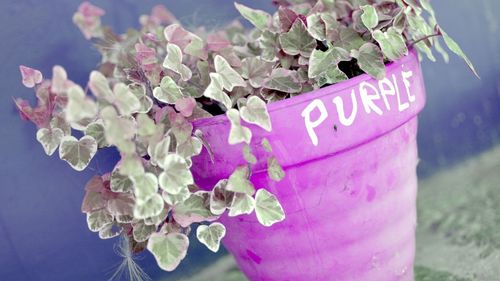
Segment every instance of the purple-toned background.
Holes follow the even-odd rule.
[[[12,96],[34,99],[32,92],[21,85],[18,64],[36,67],[49,77],[53,64],[60,64],[66,68],[71,79],[84,85],[90,72],[99,62],[98,53],[71,22],[71,18],[80,1],[76,0],[1,0],[0,5],[0,113],[2,124],[0,128],[2,160],[0,164],[0,280],[11,281],[106,280],[119,259],[113,251],[113,241],[103,241],[87,229],[85,218],[79,209],[83,194],[83,185],[95,172],[90,170],[80,173],[74,171],[56,156],[47,157],[35,139],[35,127],[19,119],[12,102]],[[425,176],[497,144],[499,139],[500,125],[500,26],[494,11],[500,11],[500,2],[495,0],[461,1],[444,0],[433,1],[441,24],[460,44],[475,64],[482,78],[480,81],[475,79],[460,60],[452,55],[450,64],[423,62],[428,98],[427,106],[421,115],[419,133],[420,175]],[[230,0],[137,1],[129,0],[101,0],[92,2],[104,8],[108,12],[103,21],[122,33],[130,26],[138,26],[137,19],[140,14],[148,13],[155,4],[163,3],[187,25],[209,25],[215,27],[238,16]],[[216,257],[198,243],[193,242],[187,258],[170,278],[197,271],[198,267]],[[101,154],[90,166],[97,170],[105,171],[110,169],[117,156],[112,151]],[[146,255],[140,262],[155,281],[166,275],[157,269],[151,256]],[[240,0],[243,4],[271,11],[272,7],[269,0]]]

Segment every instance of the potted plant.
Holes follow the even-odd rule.
[[[428,0],[319,0],[276,0],[277,12],[273,15],[238,4],[235,8],[255,27],[247,32],[237,21],[216,32],[188,31],[162,6],[155,7],[151,14],[140,17],[141,29],[118,35],[101,25],[102,8],[83,2],[72,19],[87,39],[92,39],[102,54],[100,68],[91,72],[86,90],[71,81],[62,67],[55,65],[51,79],[44,80],[40,71],[24,66],[20,67],[23,85],[35,89],[39,105],[32,107],[21,98],[15,101],[22,118],[32,121],[39,128],[35,136],[48,156],[58,151],[60,158],[79,171],[84,170],[99,149],[114,146],[122,157],[110,173],[94,176],[87,184],[81,209],[86,215],[89,228],[105,240],[121,235],[126,238],[127,252],[150,250],[163,270],[173,271],[186,255],[191,227],[196,226],[195,237],[213,251],[218,251],[221,240],[235,257],[243,272],[252,280],[411,280],[413,276],[417,152],[416,147],[417,115],[426,101],[418,57],[424,55],[434,61],[432,47],[448,61],[448,53],[440,46],[439,36],[452,52],[463,58],[475,74],[473,66],[457,44],[439,26]],[[125,254],[130,272],[143,273],[130,259],[131,254]]]

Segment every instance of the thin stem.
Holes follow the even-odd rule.
[[[441,33],[434,33],[436,34],[429,35],[419,39],[410,44],[410,46],[416,45],[418,43],[422,41],[433,37],[440,36],[441,36]]]

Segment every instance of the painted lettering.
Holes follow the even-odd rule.
[[[301,115],[304,119],[305,125],[309,136],[314,146],[318,146],[318,138],[316,134],[314,129],[320,125],[328,117],[328,113],[324,104],[321,100],[315,99],[303,110]],[[319,110],[320,115],[316,120],[312,121],[311,118],[311,114],[315,109]]]
[[[402,103],[401,100],[401,96],[398,84],[397,83],[396,77],[393,73],[392,75],[393,81],[396,91],[397,100],[398,104],[398,108],[399,112],[401,112],[409,108],[409,103],[407,102]]]
[[[413,76],[413,72],[411,70],[409,71],[402,71],[402,74],[403,82],[405,86],[407,95],[410,102],[414,102],[416,100],[415,96],[411,94],[410,89],[410,82],[408,79]]]
[[[396,95],[396,91],[394,86],[391,81],[387,78],[383,78],[385,79],[381,80],[378,82],[380,90],[381,95],[387,110],[391,110],[391,108],[387,96],[394,96]]]
[[[352,110],[350,116],[346,117],[342,98],[340,96],[336,96],[333,100],[333,102],[336,106],[340,123],[345,126],[351,126],[353,123],[357,114],[357,100],[356,98],[354,88],[351,93],[352,106]]]
[[[376,100],[380,100],[380,96],[379,92],[376,87],[365,81],[361,82],[359,87],[360,89],[360,93],[361,101],[366,112],[371,114],[372,110],[379,115],[382,115],[382,110],[372,101]],[[366,89],[369,88],[372,90],[372,94],[369,95],[369,91]]]

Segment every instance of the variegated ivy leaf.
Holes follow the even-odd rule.
[[[226,189],[230,191],[248,194],[248,195],[253,196],[255,189],[252,183],[249,179],[249,168],[246,166],[238,166],[230,176],[227,183]]]
[[[214,59],[214,63],[216,72],[220,75],[220,81],[223,88],[229,91],[232,91],[234,87],[240,86],[242,87],[247,85],[239,73],[234,70],[224,57],[220,56],[221,55],[216,55]]]
[[[326,40],[326,26],[322,18],[320,13],[316,13],[308,16],[306,20],[307,24],[307,29],[310,35],[317,40],[322,41]]]
[[[158,166],[163,164],[167,155],[168,155],[170,146],[171,140],[170,136],[167,135],[159,142],[149,147],[148,148],[148,152],[151,157],[151,163]]]
[[[119,194],[109,199],[107,203],[107,209],[110,214],[115,217],[118,216],[129,216],[133,214],[133,209],[135,204],[135,200],[133,195],[132,194],[124,193],[119,193]]]
[[[286,54],[294,56],[299,54],[305,57],[309,57],[311,53],[316,47],[317,44],[315,39],[310,35],[303,21],[301,20],[296,20],[288,32],[279,35],[279,40],[281,47]]]
[[[183,95],[180,88],[173,79],[169,76],[166,76],[161,79],[160,85],[153,90],[153,96],[160,101],[166,103],[171,104],[175,104],[175,102],[183,97]]]
[[[189,168],[184,158],[176,154],[170,154],[165,157],[164,163],[163,161],[162,166],[164,170],[159,177],[159,184],[161,188],[169,193],[173,194],[177,194],[180,192],[187,186],[194,183],[193,177]]]
[[[99,235],[100,239],[110,239],[116,237],[122,233],[123,230],[124,229],[115,223],[113,223],[107,225],[99,231]]]
[[[337,47],[333,47],[330,43],[328,50],[324,52],[320,50],[314,50],[309,58],[308,77],[312,79],[317,77],[331,69],[336,67],[340,61],[348,61],[351,59],[349,53],[344,49]]]
[[[232,217],[245,214],[249,214],[253,212],[255,208],[255,200],[250,195],[243,193],[235,193],[233,197],[233,199],[230,206],[228,216]]]
[[[358,52],[352,52],[355,54],[354,56],[357,60],[359,67],[368,74],[373,77],[379,80],[383,79],[385,76],[385,67],[383,59],[383,54],[379,47],[372,43],[365,43],[359,50]]]
[[[128,85],[129,89],[135,96],[139,101],[140,105],[139,109],[136,111],[139,113],[148,113],[151,109],[153,105],[153,101],[146,93],[146,91],[143,85],[137,84],[130,84],[131,85]]]
[[[214,252],[216,252],[219,250],[220,244],[221,239],[225,236],[226,232],[226,228],[220,223],[216,222],[209,225],[210,226],[204,225],[199,225],[197,229],[196,235],[199,241],[203,244],[209,249]]]
[[[109,144],[113,144],[119,146],[123,142],[132,139],[135,135],[137,130],[137,126],[134,118],[122,116],[118,116],[116,111],[113,107],[109,106],[101,110],[100,114],[102,118],[105,130],[104,129],[106,140]]]
[[[107,225],[111,224],[113,221],[113,216],[108,213],[106,209],[102,209],[100,210],[95,211],[88,213],[87,214],[87,222],[89,229],[93,232],[97,232],[104,228]]]
[[[282,207],[274,195],[264,189],[259,189],[256,194],[255,199],[255,210],[257,218],[260,223],[265,226],[270,226],[285,219],[285,214]]]
[[[177,203],[173,208],[173,216],[176,222],[180,224],[183,227],[187,227],[193,223],[197,223],[205,221],[214,221],[217,217],[210,212],[209,203],[208,192],[201,192],[199,191],[191,194],[190,197],[182,202]]]
[[[174,114],[169,116],[169,118],[171,125],[171,132],[174,134],[177,144],[183,143],[189,140],[190,137],[192,133],[193,127],[191,123],[186,120],[181,114]]]
[[[158,180],[156,176],[152,173],[143,173],[145,174],[138,175],[131,178],[134,188],[134,193],[138,202],[143,202],[145,201],[158,192]]]
[[[227,180],[224,179],[217,182],[210,194],[210,210],[212,214],[218,215],[222,215],[226,209],[230,206],[234,193],[226,190]]]
[[[186,255],[189,244],[189,240],[187,236],[181,233],[170,233],[166,234],[160,233],[153,233],[148,240],[147,249],[152,253],[156,260],[160,268],[166,271],[172,271],[178,266],[181,261]]]
[[[131,176],[129,177],[140,175],[144,173],[144,167],[142,163],[142,158],[134,154],[129,154],[131,155],[126,155],[121,158],[118,168],[118,172],[124,175]]]
[[[93,93],[97,98],[105,100],[111,103],[113,102],[115,96],[109,85],[109,83],[107,79],[101,72],[97,71],[92,71],[90,75],[89,82],[89,87]]]
[[[141,104],[139,100],[129,89],[124,83],[118,83],[113,86],[114,99],[112,103],[116,106],[118,110],[121,115],[129,115],[137,112],[141,109]]]
[[[50,122],[50,128],[58,128],[62,130],[65,136],[66,135],[71,135],[71,126],[66,121],[64,117],[64,115],[60,114],[59,115],[55,115]]]
[[[246,161],[251,164],[256,164],[257,162],[257,160],[254,154],[252,154],[250,147],[248,144],[245,144],[243,148],[243,154],[245,161]]]
[[[156,226],[154,225],[147,225],[141,220],[140,220],[136,222],[132,222],[133,231],[132,232],[133,237],[136,242],[144,242],[148,240],[152,233],[153,234],[156,230]]]
[[[122,223],[126,224],[127,223],[131,223],[134,219],[132,215],[117,215],[119,216],[115,216],[117,217],[115,218],[118,223]]]
[[[248,144],[249,144],[252,136],[251,130],[249,128],[242,126],[240,122],[240,118],[238,110],[234,109],[229,109],[226,113],[227,118],[230,120],[231,126],[229,134],[228,143],[231,144],[236,144],[244,142]]]
[[[361,19],[365,27],[369,29],[370,30],[374,28],[378,25],[379,20],[377,12],[375,8],[371,5],[365,5],[360,7],[364,13],[361,15]]]
[[[251,96],[247,101],[246,105],[240,108],[240,115],[242,119],[249,123],[257,125],[269,132],[272,130],[271,122],[269,114],[267,110],[266,103],[257,96]]]
[[[182,63],[182,57],[183,57],[181,49],[177,45],[168,43],[167,46],[167,55],[163,63],[164,67],[173,71],[180,75],[182,80],[187,81],[191,79],[192,73],[189,67],[188,67]]]
[[[265,12],[260,10],[252,9],[248,7],[238,3],[234,3],[236,8],[244,18],[251,22],[256,28],[263,31],[267,29],[269,24],[271,21],[271,15]]]
[[[61,141],[64,136],[64,132],[61,129],[57,128],[49,128],[51,129],[44,128],[40,128],[37,132],[36,137],[38,141],[42,146],[46,154],[50,156],[51,155],[55,152]]]
[[[85,135],[91,136],[92,137],[97,141],[99,149],[100,148],[106,147],[109,145],[106,140],[105,136],[104,127],[102,120],[100,120],[100,119],[96,121],[87,125],[85,129]]]
[[[190,158],[193,156],[200,154],[202,149],[203,145],[200,139],[196,137],[189,137],[188,140],[180,144],[177,144],[176,153],[182,157],[185,158]]]
[[[448,48],[454,53],[463,59],[474,74],[475,75],[479,78],[479,76],[475,68],[470,60],[457,43],[445,32],[441,29],[440,31],[441,31],[443,38]]]
[[[266,29],[262,33],[258,40],[259,45],[262,51],[261,52],[261,58],[266,61],[271,62],[272,62],[276,61],[276,57],[278,42],[278,34],[272,32]]]
[[[269,157],[267,162],[268,168],[268,174],[271,179],[275,181],[281,181],[285,175],[285,173],[281,166],[278,162],[276,158],[274,156],[270,156],[272,157]]]
[[[171,194],[165,191],[162,192],[162,196],[165,202],[170,206],[175,206],[176,204],[184,202],[184,201],[190,197],[191,193],[188,187],[184,187],[178,194]]]
[[[272,72],[270,77],[266,80],[264,84],[264,88],[280,91],[286,93],[298,93],[302,90],[302,85],[299,80],[297,72],[293,70],[289,70],[284,68],[275,68]]]
[[[334,84],[348,79],[348,77],[345,73],[340,70],[338,66],[332,66],[332,68],[321,74],[316,78],[318,87],[321,87],[327,84]]]
[[[112,172],[110,178],[110,188],[113,192],[128,193],[132,192],[133,188],[133,183],[129,176],[123,175],[115,168]]]
[[[408,54],[408,50],[405,41],[401,34],[396,31],[392,26],[385,33],[379,30],[375,30],[372,34],[373,38],[378,42],[381,48],[383,53],[389,60],[394,61],[399,59]]]
[[[232,102],[228,95],[224,92],[223,87],[223,79],[221,75],[217,73],[210,73],[210,77],[211,81],[207,88],[205,90],[203,94],[206,97],[210,98],[223,104],[226,108],[226,109],[230,109],[232,106]]]
[[[89,136],[84,136],[79,140],[72,136],[64,136],[61,141],[59,151],[59,155],[61,159],[66,161],[72,168],[78,171],[81,171],[86,168],[95,154],[97,150],[97,143],[95,139]]]
[[[163,208],[158,215],[150,217],[144,219],[144,223],[147,225],[154,225],[157,227],[161,224],[166,220],[170,210],[170,208],[169,206],[165,206],[168,208]]]
[[[87,98],[83,90],[80,86],[76,85],[68,89],[67,95],[68,99],[67,105],[65,110],[66,120],[71,123],[81,121],[85,119],[90,119],[95,118],[98,112],[97,105],[91,99]]]
[[[241,69],[243,78],[247,79],[250,85],[255,88],[260,88],[265,80],[272,71],[273,63],[268,62],[258,57],[249,57],[243,59]]]
[[[154,134],[156,130],[155,122],[146,114],[139,114],[136,116],[136,120],[138,128],[137,132],[139,136],[150,136]]]
[[[164,208],[164,202],[162,198],[158,193],[151,195],[146,201],[142,202],[136,202],[133,212],[134,218],[139,219],[144,219],[156,216],[160,214]]]
[[[335,41],[334,40],[335,45],[349,52],[354,49],[354,50],[358,50],[365,42],[361,36],[352,28],[343,26],[339,27],[338,35]]]
[[[261,144],[265,151],[266,151],[270,153],[273,151],[272,147],[269,142],[267,138],[263,138],[261,142]]]

